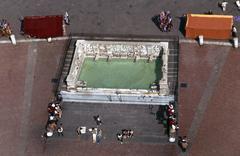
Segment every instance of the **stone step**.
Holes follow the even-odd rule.
[[[63,68],[63,70],[69,70],[70,65],[66,66],[65,67],[66,63]]]
[[[73,55],[74,54],[70,54],[68,52],[65,59],[68,58],[72,59]]]
[[[64,67],[62,70],[62,72],[68,72],[69,71],[69,67]]]
[[[176,55],[171,55],[173,56],[168,56],[168,62],[178,62],[178,56]]]
[[[64,68],[68,68],[66,67],[70,68],[71,64],[69,63],[65,63],[64,66]]]
[[[62,76],[67,76],[68,75],[68,71],[62,71]]]

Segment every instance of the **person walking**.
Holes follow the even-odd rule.
[[[42,136],[41,134],[41,138],[43,138],[44,143],[46,143],[48,138],[47,133],[48,132],[44,132]]]
[[[64,17],[65,24],[70,25],[70,21],[68,13],[69,12],[65,12]]]
[[[118,133],[117,136],[118,142],[119,140],[122,145],[123,143],[123,134]]]
[[[186,136],[182,136],[184,137],[179,137],[179,145],[181,148],[184,153],[187,149],[188,145],[188,140]]]
[[[76,132],[78,137],[79,136],[81,135],[81,127],[79,127],[81,126],[77,127]]]
[[[98,116],[94,116],[94,120],[96,121],[97,126],[101,125],[102,123],[102,119],[101,121],[100,115],[96,115]]]
[[[58,134],[58,136],[61,136],[59,135],[64,136],[63,133],[63,129],[64,131],[62,124],[63,123],[61,123],[57,130]]]

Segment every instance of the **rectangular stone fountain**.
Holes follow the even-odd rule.
[[[170,95],[167,76],[168,70],[168,57],[169,53],[168,46],[168,42],[146,41],[128,41],[100,40],[77,40],[73,58],[68,76],[66,80],[67,85],[67,89],[59,91],[65,101],[84,102],[109,103],[136,104],[166,105],[170,101],[174,101],[174,95]]]

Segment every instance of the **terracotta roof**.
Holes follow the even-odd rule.
[[[225,15],[211,15],[193,14],[188,14],[187,17],[187,24],[186,26],[191,28],[208,29],[230,29],[232,28],[233,20],[233,16]]]
[[[187,17],[187,21],[185,29],[186,31],[186,37],[191,38],[195,38],[199,36],[199,35],[203,35],[205,37],[203,38],[214,39],[230,39],[232,35],[231,33],[233,22],[233,16],[225,15],[215,15],[195,14],[188,14]]]

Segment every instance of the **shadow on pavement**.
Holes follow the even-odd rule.
[[[177,17],[178,19],[179,21],[180,19],[179,30],[182,34],[184,37],[185,35],[185,28],[186,22],[187,20],[185,16],[180,16],[182,17]]]
[[[151,18],[152,21],[158,28],[160,31],[160,15],[156,15]]]

